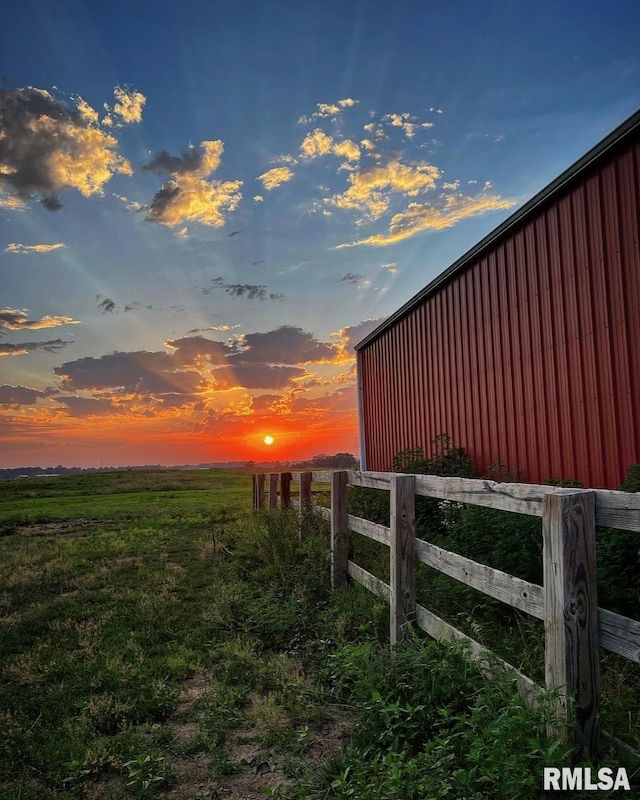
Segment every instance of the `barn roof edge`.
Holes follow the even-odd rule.
[[[604,157],[609,151],[625,142],[629,138],[640,128],[640,109],[628,118],[592,148],[493,230],[387,318],[369,334],[354,346],[356,351],[364,348],[418,305],[444,283],[464,268],[509,231],[576,179],[596,162]]]

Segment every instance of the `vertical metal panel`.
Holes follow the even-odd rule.
[[[537,483],[552,478],[575,478],[592,487],[619,487],[630,464],[640,462],[640,142],[633,142],[609,153],[484,249],[478,256],[360,350],[362,393],[362,430],[369,469],[388,469],[396,452],[418,444],[430,456],[434,437],[445,432],[472,456],[482,471],[496,459],[521,472],[523,479]]]
[[[593,272],[590,261],[587,198],[586,186],[581,184],[573,194],[573,217],[572,221],[575,232],[576,266],[576,282],[578,286],[578,303],[580,331],[580,357],[583,363],[584,389],[584,410],[587,427],[585,442],[585,457],[590,464],[580,463],[580,470],[585,469],[590,476],[586,485],[597,486],[600,464],[594,454],[602,454],[602,420],[598,401],[597,378],[597,364],[595,344],[595,324],[593,308],[594,300],[591,276]]]
[[[627,325],[628,347],[627,360],[631,367],[629,371],[630,382],[629,386],[632,424],[636,426],[640,423],[638,408],[640,393],[640,282],[637,278],[638,263],[640,265],[640,238],[638,234],[638,222],[640,215],[640,144],[619,159],[618,187],[620,199],[619,203],[621,230],[621,249],[622,281],[625,288],[624,294]],[[633,460],[633,438],[624,435],[620,455],[622,460],[621,468],[625,469]]]

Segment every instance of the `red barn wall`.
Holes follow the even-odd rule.
[[[434,437],[445,432],[474,459],[482,473],[494,459],[520,471],[525,482],[542,482],[550,478],[574,478],[589,487],[619,488],[629,466],[640,461],[640,144],[637,140],[606,156],[485,248],[481,254],[358,350],[361,412],[366,469],[390,470],[393,456],[402,449],[419,445],[430,456]]]

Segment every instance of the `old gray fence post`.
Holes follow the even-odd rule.
[[[280,474],[280,504],[282,509],[289,509],[291,506],[291,499],[290,495],[291,491],[290,487],[292,476],[290,472],[284,472]]]
[[[278,493],[277,489],[278,485],[278,473],[271,473],[269,476],[269,508],[272,509],[277,508],[278,502]]]
[[[331,578],[332,590],[347,584],[348,538],[347,515],[347,475],[346,471],[331,473]]]
[[[254,510],[258,510],[264,508],[264,490],[265,476],[262,472],[258,474],[254,474],[253,495],[253,506]]]
[[[415,538],[415,477],[411,475],[393,475],[391,479],[390,494],[391,537],[390,546],[390,583],[391,587],[390,608],[390,638],[391,646],[408,638],[407,623],[415,619],[416,606],[415,583],[416,561]]]
[[[312,472],[307,471],[300,474],[299,493],[300,491],[300,509],[302,513],[310,510],[311,506]]]
[[[557,704],[553,732],[565,740],[574,742],[578,755],[584,751],[597,758],[599,739],[599,705],[600,675],[595,543],[595,492],[583,491],[551,493],[545,497],[542,516],[545,613],[545,679],[547,687],[559,688],[561,693]],[[569,696],[573,705],[573,718],[569,719]]]

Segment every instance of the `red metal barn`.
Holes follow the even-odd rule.
[[[640,111],[634,115],[391,316],[357,346],[360,399],[361,456],[363,470],[388,470],[397,451],[419,445],[429,457],[435,436],[448,433],[453,445],[463,447],[483,471],[495,459],[519,471],[527,482],[574,478],[588,487],[619,488],[630,465],[640,460]]]

